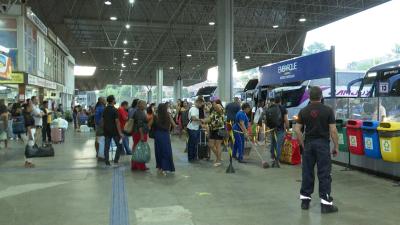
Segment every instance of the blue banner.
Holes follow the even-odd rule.
[[[306,56],[299,57],[260,67],[260,71],[261,75],[260,79],[259,86],[274,85],[309,80],[324,78],[328,78],[332,76],[332,72],[334,67],[333,56],[333,50],[329,50],[318,53]]]

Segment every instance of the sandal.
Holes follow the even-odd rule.
[[[33,163],[29,162],[25,162],[25,168],[34,168],[35,166]]]

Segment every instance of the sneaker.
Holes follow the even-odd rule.
[[[275,166],[276,168],[280,168],[280,164],[279,161],[276,161]]]
[[[333,203],[333,198],[330,196],[328,194],[326,199],[321,198],[321,213],[324,214],[334,213],[338,212],[338,207],[334,206]]]
[[[329,205],[321,203],[321,213],[324,214],[334,213],[338,212],[338,207],[337,207],[333,205]]]
[[[301,209],[306,210],[308,210],[310,206],[310,201],[312,200],[306,199],[302,199],[301,202]]]
[[[276,160],[272,161],[271,166],[271,168],[275,168],[276,166],[276,161],[274,161]]]

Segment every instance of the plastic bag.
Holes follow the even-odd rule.
[[[140,141],[136,146],[134,151],[132,155],[132,161],[138,162],[141,163],[147,163],[149,162],[151,158],[150,147],[148,143]]]

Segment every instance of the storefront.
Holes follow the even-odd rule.
[[[19,5],[15,5],[5,14],[0,15],[0,82],[0,96],[9,102],[18,101],[23,101],[33,96],[39,96],[40,100],[49,99],[53,100],[58,104],[68,103],[68,99],[72,99],[72,93],[74,89],[74,79],[73,68],[75,64],[75,60],[70,54],[68,49],[58,37],[28,8],[24,9]],[[19,73],[13,73],[13,71],[22,71]],[[12,73],[14,77],[10,77]]]

